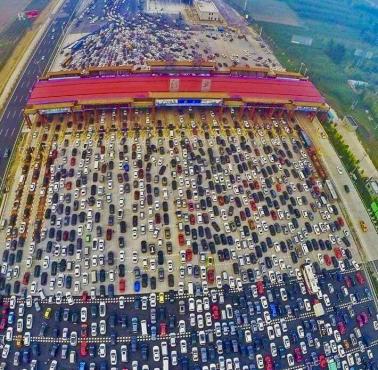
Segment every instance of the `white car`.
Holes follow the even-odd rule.
[[[93,337],[97,336],[97,324],[96,322],[92,322],[91,325],[91,336]]]
[[[81,313],[80,315],[82,324],[83,322],[84,324],[87,320],[87,309],[86,307],[82,307],[81,309]]]
[[[257,354],[256,357],[256,361],[258,369],[263,369],[264,367],[264,363],[263,356],[261,354]]]
[[[290,347],[291,346],[289,337],[286,335],[284,336],[283,337],[283,342],[285,349],[289,349]]]
[[[101,343],[99,346],[99,354],[100,358],[105,358],[106,356],[106,345],[105,343]]]
[[[126,363],[128,360],[128,355],[127,357],[128,352],[127,351],[127,347],[126,345],[122,345],[121,348],[121,362]]]
[[[158,347],[157,345],[153,347],[153,358],[155,362],[161,361],[160,360],[160,350],[159,345]]]
[[[251,343],[252,341],[252,334],[250,330],[246,330],[244,333],[245,335],[245,339],[246,343]]]
[[[32,329],[33,321],[33,316],[32,314],[28,314],[26,318],[26,327],[28,330]]]
[[[101,335],[105,335],[106,333],[106,321],[104,320],[100,320],[100,333]]]
[[[110,352],[110,359],[111,365],[116,365],[117,363],[117,353],[116,349],[112,349]]]
[[[187,343],[185,339],[182,339],[180,342],[180,350],[182,354],[186,354],[187,352]],[[159,357],[160,359],[160,356]]]

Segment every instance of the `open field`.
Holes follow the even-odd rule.
[[[11,5],[6,1],[1,1],[0,4],[0,32],[1,32],[12,23],[12,21],[16,19],[17,17],[18,12],[21,12],[30,1],[31,0],[13,0]]]
[[[294,26],[298,26],[302,23],[296,14],[288,5],[281,1],[273,0],[253,0],[247,2],[247,10],[255,20],[260,21],[276,23]]]
[[[49,14],[56,4],[58,0],[35,0],[29,3],[30,9],[42,9],[43,4],[50,3],[41,13],[37,19],[35,20],[33,24],[27,20],[22,21],[22,23],[13,22],[9,28],[0,34],[0,45],[1,49],[0,60],[0,92],[1,94],[13,72],[27,50],[40,27],[46,20]]]

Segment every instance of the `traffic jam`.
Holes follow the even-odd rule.
[[[162,109],[154,126],[148,112],[136,112],[140,125],[127,128],[127,110],[119,118],[114,111],[102,111],[98,123],[89,118],[77,128],[62,124],[60,139],[51,143],[50,159],[44,162],[37,180],[30,173],[24,181],[28,191],[46,198],[41,228],[38,232],[20,222],[3,230],[5,243],[2,250],[0,325],[1,341],[1,368],[62,369],[247,369],[329,368],[356,369],[375,369],[378,321],[373,293],[338,203],[329,193],[313,162],[300,128],[283,118],[237,119],[234,111],[220,119],[215,111],[187,108],[168,113]]]

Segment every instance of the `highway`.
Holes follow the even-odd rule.
[[[13,92],[3,112],[0,122],[0,180],[2,183],[9,158],[4,158],[4,154],[8,149],[12,150],[22,125],[23,115],[23,110],[26,104],[31,90],[38,77],[42,75],[46,68],[53,59],[56,45],[67,26],[68,21],[77,4],[78,0],[67,0],[50,23],[23,71]]]

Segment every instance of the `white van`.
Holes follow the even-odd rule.
[[[97,283],[97,272],[96,270],[92,270],[91,273],[91,279],[92,283]]]
[[[169,370],[169,358],[167,357],[163,357],[163,370]]]
[[[189,281],[188,284],[188,293],[189,295],[193,295],[194,293],[194,285],[192,281]]]
[[[148,335],[147,328],[147,321],[145,320],[141,320],[141,328],[142,334],[143,336],[147,336]]]
[[[70,363],[73,364],[76,362],[76,352],[77,351],[74,350],[70,351],[69,360]]]

